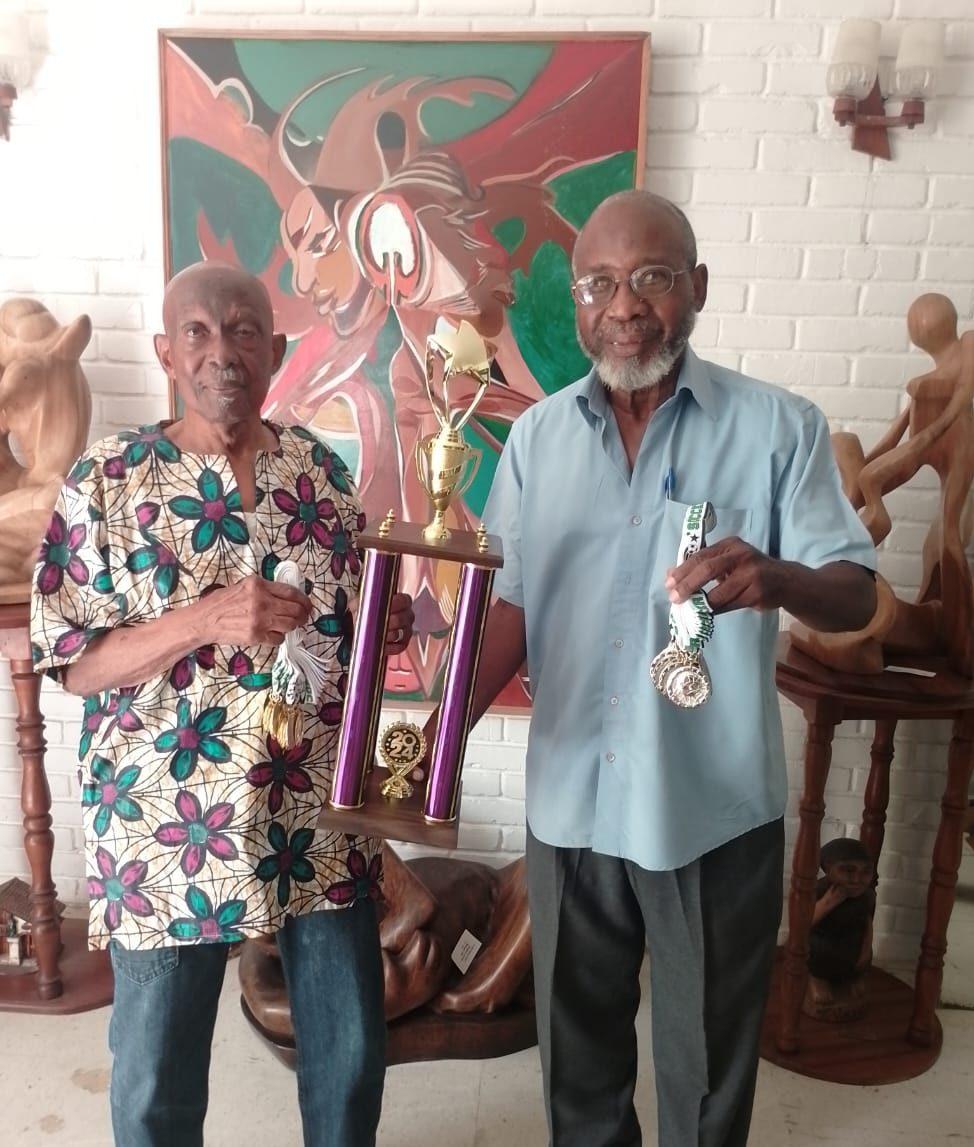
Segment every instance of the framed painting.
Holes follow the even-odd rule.
[[[370,520],[393,509],[401,520],[428,521],[429,506],[412,461],[416,442],[439,428],[424,391],[425,343],[439,316],[470,322],[497,347],[490,387],[464,433],[483,458],[475,480],[455,510],[457,528],[477,526],[508,429],[522,410],[582,375],[588,367],[575,341],[569,258],[578,230],[599,200],[641,182],[649,59],[647,34],[462,35],[458,37],[170,31],[160,33],[166,276],[204,258],[242,266],[262,279],[272,296],[277,329],[287,336],[289,353],[268,394],[266,416],[302,425],[328,442],[351,467]],[[455,592],[456,565],[411,559],[403,562],[401,587],[415,599],[417,640],[389,666],[387,693],[409,704],[437,698]],[[528,704],[523,683],[513,682],[499,702],[515,706]]]

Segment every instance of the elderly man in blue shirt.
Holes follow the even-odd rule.
[[[802,398],[698,358],[687,343],[706,298],[708,277],[687,218],[670,202],[640,190],[613,196],[596,209],[578,237],[573,263],[578,339],[594,365],[589,375],[530,409],[515,423],[502,457],[484,518],[504,542],[505,566],[497,577],[474,703],[477,717],[527,657],[533,703],[527,762],[528,880],[532,920],[539,1035],[551,1142],[558,1147],[635,1147],[642,1138],[633,1103],[640,965],[648,942],[660,1147],[742,1147],[747,1139],[756,1077],[760,1027],[781,913],[787,780],[773,668],[780,608],[819,630],[855,630],[867,624],[875,608],[874,548],[841,489],[822,412]],[[654,690],[650,662],[667,645],[669,609],[703,588],[717,616],[706,656],[714,695],[701,708],[679,708]],[[706,501],[716,508],[716,524],[701,551],[673,569],[688,505]]]

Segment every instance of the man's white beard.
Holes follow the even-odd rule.
[[[604,355],[594,356],[586,346],[576,325],[580,347],[592,362],[602,383],[612,392],[630,393],[656,386],[670,373],[684,352],[695,325],[697,312],[691,309],[681,325],[650,359],[641,361],[636,357],[619,360]]]

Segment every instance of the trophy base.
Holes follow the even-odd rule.
[[[426,782],[415,786],[411,796],[400,800],[391,801],[380,793],[380,788],[389,774],[385,769],[373,768],[366,777],[362,804],[354,808],[337,808],[327,804],[319,816],[318,827],[325,830],[378,837],[382,839],[415,843],[451,850],[456,848],[459,832],[459,817],[449,821],[429,821],[424,814]]]

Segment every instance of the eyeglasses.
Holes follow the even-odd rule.
[[[651,265],[638,268],[628,276],[619,279],[601,272],[583,276],[572,283],[571,292],[577,303],[584,306],[607,305],[614,296],[619,283],[627,281],[633,294],[640,299],[651,299],[671,292],[677,275],[690,273],[691,267],[676,271],[665,265]]]

